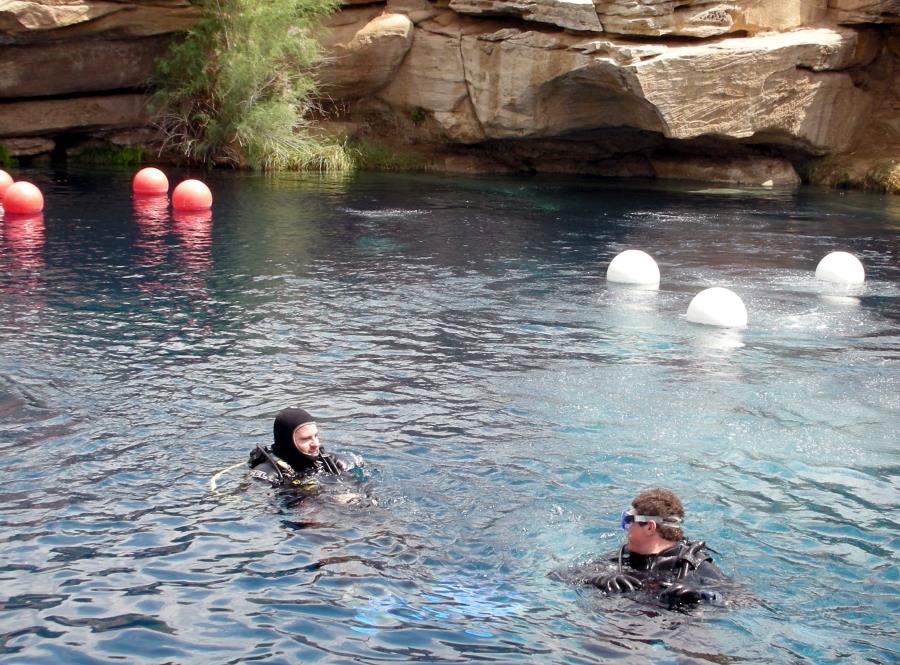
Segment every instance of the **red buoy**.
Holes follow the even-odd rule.
[[[168,192],[169,184],[167,177],[161,170],[153,167],[148,167],[142,169],[136,173],[133,179],[132,184],[133,193],[141,195],[152,195],[165,194]]]
[[[197,180],[189,179],[178,184],[175,188],[172,194],[172,207],[176,210],[203,210],[211,208],[212,202],[212,195],[208,187],[203,183]]]
[[[0,169],[0,200],[1,202],[6,190],[14,182],[12,177],[6,172]]]
[[[18,181],[10,185],[6,190],[3,196],[3,207],[6,213],[15,214],[33,214],[43,211],[44,201],[43,196],[39,189],[34,185],[26,181]]]

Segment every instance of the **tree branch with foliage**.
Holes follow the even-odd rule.
[[[316,109],[316,84],[313,74],[320,50],[312,31],[337,8],[338,0],[201,0],[202,16],[182,41],[175,43],[157,64],[151,107],[163,139],[163,151],[179,153],[191,162],[263,169],[349,170],[353,163],[340,143],[310,137],[308,115]]]

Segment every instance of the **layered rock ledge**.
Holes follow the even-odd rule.
[[[319,73],[329,113],[320,124],[361,141],[379,141],[399,151],[417,152],[429,169],[472,171],[540,171],[788,185],[801,181],[865,185],[895,170],[900,181],[900,0],[816,0],[787,3],[780,0],[391,0],[346,5],[321,32],[327,56]],[[150,141],[143,101],[154,58],[197,18],[197,9],[185,1],[100,2],[0,0],[0,143],[17,156],[44,154],[81,141],[101,139],[120,144]]]

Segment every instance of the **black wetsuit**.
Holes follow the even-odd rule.
[[[307,484],[310,476],[321,472],[325,473],[338,474],[348,469],[349,465],[341,459],[328,453],[321,449],[314,459],[297,453],[286,460],[275,454],[272,447],[258,446],[251,452],[248,463],[251,469],[251,476],[258,479],[264,480],[276,486],[303,486]]]
[[[608,593],[619,593],[640,590],[654,595],[669,606],[707,601],[721,601],[721,592],[712,588],[727,579],[713,562],[702,541],[682,541],[656,554],[646,555],[630,552],[624,544],[621,549],[577,567],[551,573],[551,577],[572,583],[595,586]]]

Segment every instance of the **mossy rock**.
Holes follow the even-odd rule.
[[[139,166],[142,162],[146,151],[140,146],[121,147],[105,143],[96,143],[92,142],[70,148],[67,152],[66,159],[77,163],[108,166]]]
[[[863,184],[865,189],[871,190],[882,191],[892,194],[900,194],[900,162],[893,160],[888,160],[879,163],[872,167],[865,175]]]
[[[878,159],[851,158],[847,156],[831,156],[807,164],[804,173],[804,179],[811,184],[828,186],[840,189],[857,189],[900,194],[900,161],[892,159]]]
[[[418,171],[423,169],[425,160],[421,154],[386,144],[379,141],[369,140],[354,143],[351,149],[354,155],[357,166],[362,170],[385,171]]]

